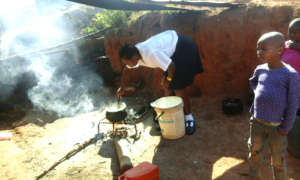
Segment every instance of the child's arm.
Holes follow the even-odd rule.
[[[281,124],[278,129],[280,134],[285,135],[287,135],[293,126],[296,117],[296,113],[299,105],[299,100],[300,84],[300,80],[298,75],[296,72],[291,74],[288,89],[287,100],[287,106],[286,111]]]
[[[251,75],[253,76],[249,78],[249,82],[251,87],[254,93],[258,83],[258,78],[257,67],[254,71],[253,75]],[[250,108],[250,113],[253,114],[254,112],[254,108],[253,103]]]
[[[300,43],[292,42],[289,44],[289,48],[296,50],[300,52]]]
[[[253,91],[255,90],[258,83],[258,74],[257,76],[258,72],[257,74],[257,69],[255,69],[253,74],[252,77],[249,78],[249,82],[251,87]]]

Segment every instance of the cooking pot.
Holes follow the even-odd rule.
[[[222,109],[225,114],[229,115],[233,115],[238,114],[243,112],[243,104],[241,100],[236,98],[229,98],[222,101]]]
[[[127,115],[126,108],[127,106],[125,102],[118,102],[120,103],[115,103],[109,106],[106,110],[106,119],[107,119],[111,122],[116,123],[114,122],[119,122],[123,120],[124,120]]]

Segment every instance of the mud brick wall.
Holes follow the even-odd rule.
[[[260,35],[269,31],[279,31],[287,35],[287,30],[289,22],[294,18],[300,15],[299,10],[294,7],[287,6],[261,7],[254,7],[238,8],[215,13],[188,12],[182,13],[153,13],[147,14],[128,26],[117,30],[113,30],[108,32],[105,37],[105,43],[106,53],[110,59],[115,72],[121,73],[123,67],[118,56],[118,51],[121,45],[126,42],[135,43],[143,41],[153,35],[168,29],[173,29],[192,38],[197,44],[202,57],[204,72],[196,77],[193,84],[189,89],[189,93],[195,96],[200,95],[212,95],[223,94],[227,96],[244,97],[248,95],[250,91],[248,80],[257,64],[261,63],[256,59],[256,42]],[[160,71],[156,69],[140,68],[139,70],[133,71],[128,74],[122,74],[125,76],[131,76],[133,80],[144,79],[147,87],[152,89],[158,93],[162,93],[159,81],[162,75]]]

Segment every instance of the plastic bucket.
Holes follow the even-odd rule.
[[[159,171],[158,166],[155,165],[148,162],[142,162],[142,163],[135,167],[128,170],[122,175],[118,177],[118,180],[159,180]]]
[[[151,105],[155,110],[156,111],[163,138],[170,139],[177,139],[183,137],[185,134],[184,114],[183,109],[183,101],[181,97],[175,96],[169,96],[165,97],[162,97],[151,103]]]

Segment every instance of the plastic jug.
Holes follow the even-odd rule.
[[[157,166],[148,162],[142,162],[137,166],[126,171],[123,175],[119,176],[118,180],[159,180],[159,170]]]
[[[181,97],[175,96],[168,96],[166,97],[162,97],[151,103],[151,105],[155,110],[157,114],[160,127],[163,138],[170,139],[177,139],[183,137],[185,134],[184,114],[183,109],[183,101]]]

